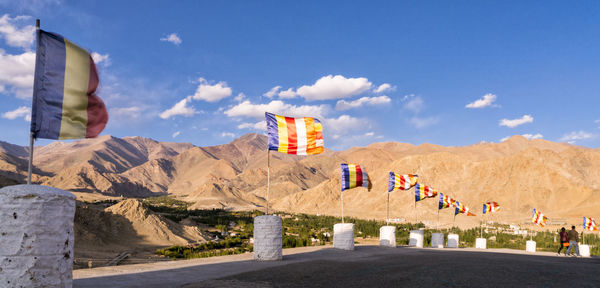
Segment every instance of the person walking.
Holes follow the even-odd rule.
[[[559,234],[560,238],[560,246],[558,250],[557,255],[560,256],[560,253],[563,248],[569,246],[568,237],[568,235],[565,228],[563,227],[562,227]],[[569,249],[565,249],[565,257],[567,254],[566,250],[568,250]]]
[[[566,252],[567,255],[570,255],[571,250],[574,246],[575,248],[576,254],[578,257],[580,256],[578,244],[579,238],[578,233],[575,229],[575,226],[572,226],[572,229],[568,232],[569,246],[569,247]]]

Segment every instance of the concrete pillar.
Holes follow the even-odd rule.
[[[380,246],[394,247],[395,249],[396,245],[396,227],[394,226],[382,226],[380,229]]]
[[[432,233],[431,247],[434,248],[444,248],[444,239],[445,237],[443,233]]]
[[[264,215],[262,216],[258,216],[254,218],[254,245],[253,249],[254,255],[254,260],[261,261],[275,261],[282,260],[282,221],[280,217],[273,215]]]
[[[410,247],[414,247],[423,248],[424,246],[424,231],[422,230],[411,230],[410,233],[409,238],[409,245]]]
[[[450,248],[458,248],[459,246],[459,235],[457,234],[448,234],[447,247]]]
[[[526,242],[526,251],[529,252],[533,253],[536,252],[536,243],[537,242],[533,241],[530,240]]]
[[[485,238],[476,238],[475,248],[484,249],[488,248],[487,247],[487,239]]]
[[[75,209],[75,196],[68,192],[52,187],[35,185],[17,185],[0,188],[0,287],[72,287],[73,251],[74,236],[73,225]]]
[[[354,250],[354,223],[339,223],[334,225],[334,229],[333,244],[334,248],[345,250]]]
[[[583,245],[579,245],[579,251],[581,256],[584,257],[591,257],[590,250],[590,249],[589,245],[585,244]],[[573,248],[572,250],[574,250]]]

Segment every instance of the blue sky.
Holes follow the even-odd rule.
[[[199,146],[222,144],[249,132],[263,132],[264,110],[290,116],[315,116],[323,121],[326,147],[337,150],[383,141],[396,141],[416,144],[467,145],[482,141],[499,142],[507,136],[520,135],[593,147],[600,147],[600,21],[600,1],[561,2],[557,1],[194,1],[0,1],[0,140],[22,145],[28,144],[28,124],[34,58],[33,27],[36,17],[41,19],[42,29],[58,33],[94,53],[101,79],[99,94],[108,105],[110,120],[103,134],[149,137],[161,141],[190,142]]]

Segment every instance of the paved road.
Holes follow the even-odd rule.
[[[523,251],[500,249],[477,250],[473,249],[444,249],[390,248],[375,246],[356,246],[356,251],[343,251],[326,246],[284,249],[284,260],[273,262],[252,262],[252,254],[247,254],[180,261],[74,270],[74,287],[286,287],[449,287],[600,287],[600,258],[584,258],[556,257],[553,253],[541,252],[530,254]]]

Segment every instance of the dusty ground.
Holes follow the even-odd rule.
[[[543,252],[528,254],[523,251],[500,249],[489,250],[461,249],[437,249],[387,248],[376,246],[357,246],[355,251],[343,251],[326,247],[309,247],[284,250],[284,260],[275,262],[254,262],[251,253],[245,254],[192,260],[78,270],[74,272],[74,287],[271,287],[465,287],[598,287],[600,280],[600,258],[584,258],[556,257],[553,253]]]

